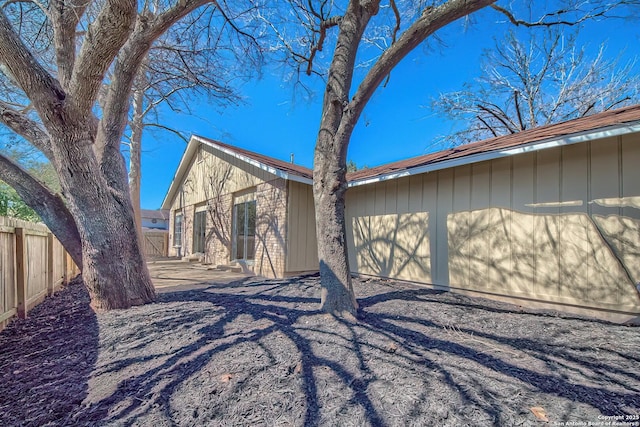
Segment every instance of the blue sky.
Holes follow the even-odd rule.
[[[492,14],[494,21],[464,29],[459,24],[439,34],[446,44],[429,50],[418,48],[395,69],[387,86],[379,88],[367,107],[355,130],[349,147],[348,158],[355,161],[358,166],[366,165],[370,167],[423,154],[434,149],[434,140],[461,125],[435,115],[427,108],[431,99],[440,93],[461,89],[463,83],[479,76],[481,49],[493,46],[493,35],[501,33],[511,27],[495,23],[496,16]],[[283,70],[265,70],[262,80],[249,82],[241,88],[246,101],[242,106],[222,108],[203,103],[192,106],[195,116],[179,115],[163,112],[162,122],[188,135],[197,134],[286,161],[295,153],[295,163],[311,168],[315,141],[320,119],[323,87],[321,79],[303,76],[303,82],[315,90],[315,96],[305,100],[296,95],[293,85],[283,81]],[[146,132],[143,138],[142,208],[159,209],[187,144],[167,133]],[[624,49],[628,56],[637,54],[640,43],[640,31],[633,22],[616,21],[593,23],[581,31],[581,38],[595,48],[606,41],[608,54],[615,55]]]

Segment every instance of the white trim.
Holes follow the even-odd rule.
[[[218,150],[244,162],[274,175],[277,177],[303,183],[312,184],[312,180],[307,178],[292,174],[286,172],[263,163],[249,157],[236,152],[236,151],[218,145],[211,141],[198,136],[193,136],[193,138]]]
[[[161,205],[161,209],[170,209],[169,204],[178,190],[179,182],[187,171],[187,167],[200,144],[205,144],[215,149],[228,155],[267,172],[275,176],[283,179],[302,183],[312,185],[312,179],[289,173],[262,163],[242,154],[238,153],[233,150],[219,145],[212,141],[196,135],[192,135],[182,157],[170,186]]]
[[[590,141],[615,136],[640,132],[640,121],[636,121],[630,124],[623,124],[604,127],[599,129],[581,132],[560,137],[553,137],[530,143],[519,145],[516,147],[473,154],[454,159],[431,163],[395,172],[391,172],[377,176],[348,182],[348,187],[352,187],[405,177],[429,172],[436,171],[479,162],[557,147]]]

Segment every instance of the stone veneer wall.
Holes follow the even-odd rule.
[[[279,178],[272,181],[260,184],[256,188],[256,200],[257,204],[256,221],[256,249],[254,269],[255,274],[267,277],[283,277],[286,269],[287,207],[287,197],[288,191],[287,182],[283,179]]]

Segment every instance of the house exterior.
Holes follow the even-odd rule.
[[[206,262],[218,265],[239,262],[256,274],[268,277],[281,277],[318,269],[312,190],[312,171],[307,168],[275,159],[195,135],[190,140],[162,206],[169,210],[170,256],[199,256]]]
[[[141,216],[142,226],[144,230],[168,230],[169,226],[169,212],[166,210],[155,210],[141,209]]]
[[[467,145],[349,174],[346,201],[347,235],[351,272],[361,275],[390,278],[527,305],[579,313],[617,321],[640,320],[640,186],[640,106],[634,106]],[[175,231],[176,218],[184,223],[181,245],[189,251],[193,217],[214,199],[200,189],[186,190],[189,178],[200,186],[206,180],[227,183],[221,197],[228,216],[224,225],[239,237],[236,206],[244,200],[255,200],[256,238],[243,237],[255,245],[255,273],[275,277],[318,269],[310,170],[194,136],[162,207],[171,209],[171,225]],[[238,243],[226,242],[228,249],[210,253],[210,259],[223,260],[239,256]],[[198,166],[194,140],[210,158]],[[228,180],[218,171],[231,169]]]

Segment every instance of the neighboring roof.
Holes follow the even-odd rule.
[[[184,176],[187,172],[192,158],[196,154],[198,146],[202,144],[229,155],[283,179],[305,183],[311,185],[312,183],[313,171],[305,167],[266,156],[247,150],[236,147],[214,140],[195,135],[193,135],[189,141],[162,205],[162,209],[169,209],[171,201],[178,190]]]
[[[155,210],[141,209],[141,218],[155,219],[168,220],[169,216],[169,214],[168,210]]]
[[[555,124],[544,126],[509,135],[489,139],[464,145],[458,147],[354,172],[347,175],[348,186],[354,186],[457,166],[537,150],[576,143],[611,136],[640,131],[640,104]]]

